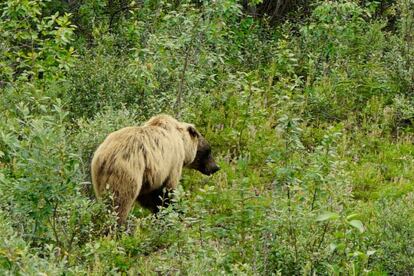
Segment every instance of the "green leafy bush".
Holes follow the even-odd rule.
[[[414,217],[411,211],[413,203],[413,194],[410,193],[396,200],[381,200],[374,206],[376,214],[376,222],[371,224],[372,229],[369,229],[373,232],[370,242],[376,251],[373,261],[374,265],[383,270],[403,275],[409,275],[414,271],[413,252],[414,248],[410,240],[413,234]]]
[[[412,223],[412,193],[414,189],[414,168],[412,78],[412,1],[310,1],[276,25],[254,14],[254,7],[240,1],[53,1],[7,0],[0,4],[0,234],[0,274],[106,274],[295,275],[300,274],[345,275],[411,275],[413,271]],[[211,144],[221,170],[209,178],[194,171],[184,170],[180,188],[175,191],[174,203],[154,216],[140,207],[133,209],[126,225],[118,228],[110,194],[102,200],[95,200],[90,178],[90,160],[95,149],[109,133],[126,126],[139,125],[153,115],[163,112],[171,113],[182,120],[194,123]],[[289,9],[285,1],[249,1],[257,8],[278,11]]]
[[[330,120],[342,120],[352,112],[361,109],[372,96],[383,97],[390,100],[392,96],[390,92],[395,90],[396,84],[392,81],[390,68],[384,63],[382,58],[386,51],[386,38],[382,30],[384,23],[380,21],[370,20],[370,9],[361,7],[352,1],[341,1],[337,2],[328,2],[318,5],[313,12],[310,23],[301,28],[300,46],[304,48],[304,66],[307,70],[307,84],[313,84],[307,88],[311,115]]]
[[[42,13],[47,1],[8,1],[0,5],[1,11],[0,30],[2,39],[1,46],[1,64],[3,68],[1,72],[1,78],[3,82],[9,82],[18,79],[26,80],[37,79],[43,79],[47,80],[56,79],[69,69],[71,59],[74,49],[68,46],[73,39],[73,31],[75,27],[71,25],[68,14],[61,16],[58,13],[51,16],[44,16]]]

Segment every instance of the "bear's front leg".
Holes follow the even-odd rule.
[[[141,195],[138,196],[137,200],[141,206],[150,210],[151,212],[156,213],[160,210],[160,207],[167,207],[170,203],[170,196],[168,191],[162,187],[158,189],[151,192],[147,194]]]
[[[169,177],[164,181],[163,186],[164,187],[168,190],[171,191],[171,190],[175,190],[179,184],[182,172],[182,167],[178,166],[171,171]]]
[[[156,213],[160,210],[160,206],[164,207],[168,207],[171,202],[172,191],[178,186],[181,174],[182,168],[179,168],[172,172],[171,172],[170,176],[164,181],[161,187],[155,190],[143,195],[139,195],[137,199],[141,206],[148,209],[154,213]]]

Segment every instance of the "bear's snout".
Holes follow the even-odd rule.
[[[211,173],[212,174],[213,174],[220,170],[221,168],[217,165],[216,165],[212,168]]]
[[[220,170],[220,167],[218,165],[214,164],[213,166],[204,171],[200,171],[204,174],[209,176],[215,173]]]

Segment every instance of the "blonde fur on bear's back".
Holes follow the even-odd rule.
[[[141,127],[126,127],[110,134],[98,148],[94,154],[91,165],[92,181],[97,197],[101,197],[106,190],[113,193],[120,223],[124,222],[137,197],[145,194],[164,186],[169,189],[174,189],[179,183],[183,166],[192,162],[196,155],[198,141],[188,133],[187,128],[192,125],[180,122],[167,115],[160,115],[152,118]]]

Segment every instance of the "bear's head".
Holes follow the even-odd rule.
[[[211,148],[209,144],[203,136],[196,130],[194,126],[190,125],[186,128],[192,138],[197,140],[197,149],[196,154],[194,159],[187,167],[197,170],[206,175],[211,175],[221,169],[216,163],[213,157]]]
[[[157,126],[173,132],[178,131],[179,135],[181,135],[184,145],[185,151],[184,166],[197,170],[206,175],[210,175],[220,170],[213,157],[211,151],[211,147],[204,137],[197,131],[194,125],[178,121],[174,118],[165,114],[160,114],[150,119],[146,124],[148,126]]]

